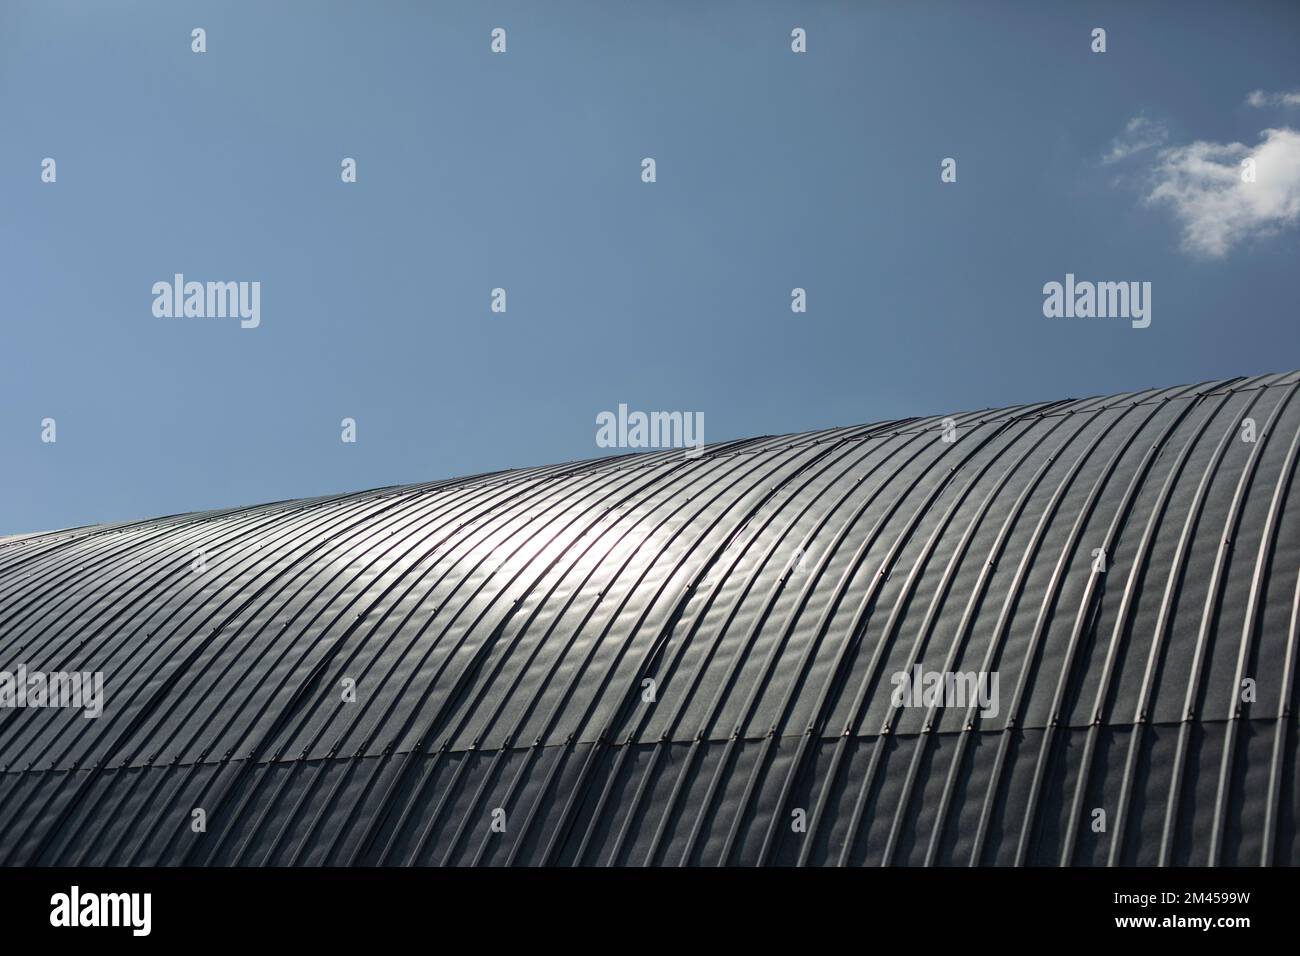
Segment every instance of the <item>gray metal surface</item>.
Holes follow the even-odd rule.
[[[956,441],[943,441],[943,416],[709,446],[701,456],[669,451],[0,540],[0,669],[103,672],[107,706],[98,720],[69,709],[0,709],[0,859],[6,864],[1157,864],[1297,863],[1296,671],[1300,509],[1294,477],[1300,440],[1300,375],[1292,373],[955,415]],[[920,664],[926,671],[997,672],[1001,692],[996,717],[971,707],[893,707],[891,676]],[[192,830],[195,808],[205,811],[206,833]]]

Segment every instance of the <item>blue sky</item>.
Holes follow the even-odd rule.
[[[1299,5],[1204,3],[114,3],[7,0],[0,4],[0,265],[7,302],[0,331],[0,534],[329,493],[597,456],[595,415],[618,407],[703,412],[708,442],[1297,368],[1295,275],[1300,258],[1300,110]],[[1152,323],[1043,317],[1043,285],[1070,272],[1084,280],[1152,282]],[[262,322],[153,316],[151,286],[180,272],[193,281],[260,281]],[[1224,181],[1246,156],[1261,157],[1260,190]],[[807,289],[808,312],[791,313],[791,288]],[[358,182],[340,182],[342,158],[358,160]],[[807,30],[807,54],[791,52],[791,28]],[[507,53],[489,51],[492,28],[507,30]],[[489,311],[492,288],[507,289],[507,312]],[[340,442],[342,418],[357,420],[357,443]],[[939,182],[944,157],[957,159],[957,182]],[[191,52],[192,28],[206,29],[207,53]],[[1106,29],[1106,53],[1090,51],[1092,28]],[[657,182],[641,182],[642,158],[656,159]],[[41,182],[43,158],[56,159],[57,182]],[[40,441],[44,418],[57,421],[57,442]]]

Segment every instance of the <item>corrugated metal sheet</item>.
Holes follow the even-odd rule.
[[[0,667],[104,672],[105,716],[50,709],[0,710],[0,858],[6,864],[1245,864],[1298,862],[1295,685],[1300,519],[1294,476],[1300,439],[1298,373],[954,415],[956,441],[944,441],[942,416],[710,446],[702,456],[670,451],[0,540]],[[913,669],[998,673],[1000,710],[893,706],[891,676]],[[205,811],[207,832],[192,832],[193,809]],[[1256,681],[1254,701],[1241,702],[1244,680]],[[355,681],[357,702],[344,701],[344,678]]]

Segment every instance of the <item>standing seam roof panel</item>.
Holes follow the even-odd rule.
[[[1297,861],[1296,656],[1300,651],[1300,521],[1295,478],[1300,451],[1300,373],[1292,373],[732,442],[257,506],[0,539],[0,670],[103,672],[105,714],[91,721],[72,708],[0,708],[0,859],[9,864],[466,865],[544,864],[1293,864]],[[996,709],[966,699],[899,707],[893,691],[913,672],[997,676]],[[207,832],[192,832],[193,809],[206,811]]]

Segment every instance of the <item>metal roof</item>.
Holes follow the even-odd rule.
[[[1298,863],[1295,686],[1300,519],[1294,476],[1300,441],[1300,372],[709,445],[700,456],[674,450],[0,540],[0,669],[103,672],[107,705],[98,720],[71,709],[0,709],[0,860],[7,864],[1011,864]],[[997,715],[968,706],[895,707],[892,675],[922,670],[999,675]]]

